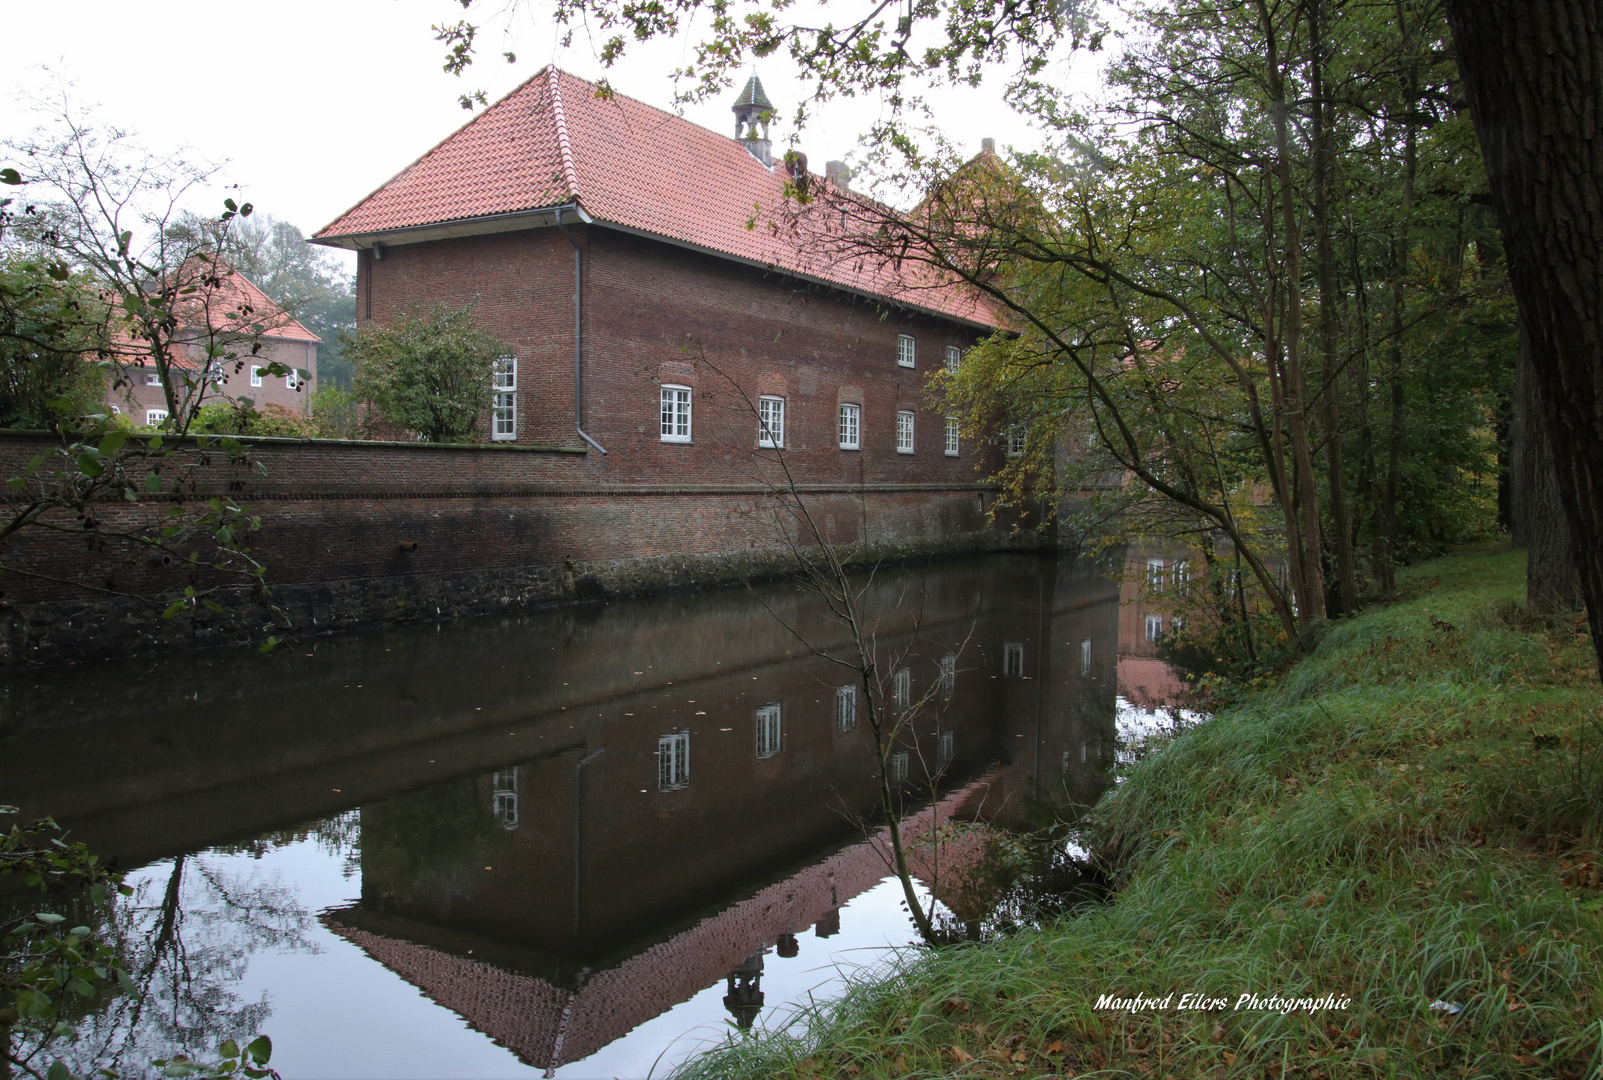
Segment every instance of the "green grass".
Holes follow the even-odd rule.
[[[1093,812],[1092,831],[1120,868],[1114,902],[1003,942],[908,953],[899,963],[858,979],[842,999],[815,1008],[792,1033],[739,1037],[682,1067],[680,1077],[1174,1076],[1259,1077],[1579,1077],[1597,1074],[1603,1055],[1603,900],[1597,867],[1603,785],[1597,716],[1603,703],[1584,626],[1523,615],[1523,558],[1515,552],[1448,557],[1415,569],[1402,580],[1403,600],[1332,627],[1313,654],[1272,687],[1180,736],[1141,763]],[[1166,996],[1191,991],[1234,1001],[1240,993],[1351,997],[1346,1012],[1096,1012],[1099,994]],[[1456,1018],[1429,1009],[1438,998],[1465,1006]]]

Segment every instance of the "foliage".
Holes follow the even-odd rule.
[[[357,367],[353,390],[358,398],[372,404],[386,424],[416,433],[418,437],[431,442],[469,442],[491,403],[493,365],[512,351],[477,323],[472,306],[457,308],[442,304],[429,309],[413,305],[387,325],[368,323],[349,339],[346,351]]]
[[[352,391],[336,386],[325,384],[312,395],[310,406],[310,418],[318,436],[326,438],[349,439],[365,438],[369,435],[367,412],[362,403]]]
[[[97,412],[106,390],[104,375],[87,359],[102,350],[104,332],[110,316],[87,275],[15,252],[0,254],[0,427],[43,428],[54,425],[62,414],[81,415]]]
[[[193,430],[218,435],[246,435],[307,438],[319,433],[316,422],[298,412],[274,403],[268,403],[258,410],[251,401],[242,400],[215,402],[202,408],[197,416]]]
[[[1099,806],[1094,821],[1106,855],[1119,859],[1120,887],[1112,902],[993,943],[903,956],[894,966],[861,976],[842,1000],[810,1009],[799,1026],[736,1042],[687,1064],[679,1076],[764,1077],[945,1075],[959,1070],[1068,1074],[1369,1077],[1374,1075],[1593,1076],[1600,1063],[1600,1002],[1589,992],[1603,968],[1603,914],[1596,814],[1554,832],[1496,796],[1518,772],[1523,790],[1569,792],[1599,698],[1584,632],[1518,616],[1524,569],[1517,554],[1444,558],[1398,575],[1405,601],[1340,623],[1280,684],[1188,731],[1134,766]],[[1098,1012],[1099,994],[1175,996],[1189,990],[1235,1002],[1240,993],[1349,996],[1348,1010]]]

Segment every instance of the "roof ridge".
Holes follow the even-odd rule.
[[[549,68],[549,78],[559,149],[570,196],[576,202],[579,197],[579,189],[575,166],[561,94],[560,77],[563,72],[554,63]]]

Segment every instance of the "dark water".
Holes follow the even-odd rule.
[[[21,676],[0,688],[0,801],[57,818],[73,835],[132,871],[135,894],[101,913],[144,997],[98,999],[67,1059],[133,1068],[175,1050],[205,1051],[226,1036],[269,1032],[285,1077],[646,1076],[747,1025],[761,1026],[839,988],[842,973],[914,940],[878,836],[876,767],[865,724],[842,723],[836,688],[853,677],[808,647],[843,650],[850,640],[817,597],[786,583],[293,644],[271,655],[220,653]],[[996,857],[999,838],[1072,816],[1110,784],[1120,734],[1143,716],[1121,693],[1120,596],[1104,566],[1012,554],[881,573],[869,591],[878,654],[920,710],[895,762],[918,879],[953,933],[1020,918],[1018,880]],[[1073,867],[1053,859],[1047,870],[1073,891]]]

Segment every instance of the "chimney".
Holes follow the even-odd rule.
[[[842,161],[832,160],[826,162],[825,169],[825,175],[827,180],[841,190],[850,190],[851,171]]]
[[[767,168],[772,168],[772,146],[769,136],[769,122],[775,112],[775,108],[767,97],[757,76],[753,74],[731,107],[736,119],[735,139],[744,145],[748,152]]]
[[[981,141],[981,152],[994,154],[996,150],[996,146],[995,139],[990,137],[984,137]]]

